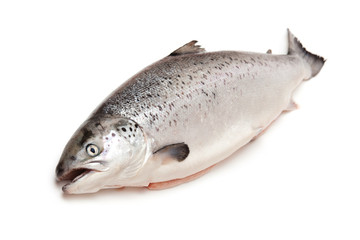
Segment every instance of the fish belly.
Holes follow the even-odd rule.
[[[148,182],[152,183],[184,178],[197,173],[223,160],[253,139],[283,112],[290,103],[293,92],[304,78],[304,67],[300,58],[284,55],[278,56],[244,53],[225,52],[212,64],[208,64],[200,69],[182,68],[182,77],[179,82],[191,79],[191,84],[186,90],[178,91],[177,96],[173,102],[173,112],[163,125],[148,131],[150,135],[154,137],[156,143],[160,145],[183,142],[189,145],[190,155],[182,162],[168,161],[162,164],[152,171]],[[185,66],[190,66],[192,62],[188,58]],[[202,61],[211,62],[211,56]],[[201,60],[195,59],[194,64]]]

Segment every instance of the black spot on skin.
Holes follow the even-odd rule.
[[[120,129],[124,132],[126,132],[126,128],[125,129],[124,127]]]
[[[94,136],[93,132],[89,130],[85,129],[82,130],[83,134],[83,135],[80,141],[79,140],[79,145],[82,146],[90,137]]]
[[[128,135],[129,138],[131,138],[131,135]]]
[[[206,95],[207,97],[208,95],[208,93],[203,90],[202,89],[202,93]]]
[[[97,123],[96,122],[95,127],[99,129],[102,128],[100,129],[104,130],[103,126],[99,123]]]
[[[129,129],[132,133],[133,130],[131,126]]]
[[[106,110],[106,113],[110,115],[113,115],[114,113],[114,111],[113,110],[109,108],[109,109]]]
[[[112,137],[115,137],[116,136],[115,133],[112,133]]]
[[[138,124],[135,124],[135,128],[138,128]]]

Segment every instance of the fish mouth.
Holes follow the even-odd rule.
[[[59,177],[57,179],[58,182],[65,181],[70,181],[64,185],[63,184],[62,191],[66,193],[69,186],[75,183],[87,175],[95,172],[99,172],[97,170],[85,168],[77,168],[69,170],[67,173],[66,173]]]
[[[71,168],[64,166],[64,164],[60,162],[57,167],[56,170],[56,178],[57,182],[67,181],[68,182],[63,185],[62,189],[64,193],[68,193],[68,191],[69,187],[85,177],[93,175],[97,173],[104,172],[109,170],[109,166],[107,162],[105,161],[98,160],[96,161],[92,161],[82,165],[75,167]]]
[[[64,167],[63,165],[65,164],[58,164],[57,168],[56,169],[56,179],[59,183],[60,182],[65,180],[76,181],[81,177],[82,177],[91,172],[101,172],[109,170],[108,165],[105,161],[93,161],[83,165],[72,168]]]
[[[71,182],[75,182],[76,181],[87,174],[92,171],[94,171],[93,169],[83,168],[77,168],[75,169],[71,169],[67,172],[57,178],[57,180],[58,182],[70,180]]]

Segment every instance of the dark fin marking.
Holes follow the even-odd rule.
[[[272,50],[270,49],[268,49],[266,53],[268,54],[272,54]]]
[[[201,45],[196,45],[197,41],[195,40],[192,41],[186,44],[172,52],[169,56],[175,56],[187,54],[193,54],[205,52],[205,49],[200,46]]]
[[[309,79],[312,77],[316,76],[320,71],[324,64],[326,60],[322,57],[309,52],[305,49],[299,40],[291,33],[289,29],[288,30],[288,39],[289,43],[288,50],[288,55],[298,55],[302,58],[310,65],[311,69],[311,75]]]
[[[186,159],[190,152],[188,145],[184,143],[177,143],[175,144],[167,145],[159,149],[152,154],[165,154],[176,160],[180,162]]]

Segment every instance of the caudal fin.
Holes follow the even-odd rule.
[[[303,58],[306,63],[308,63],[309,67],[310,67],[311,71],[310,75],[308,79],[309,79],[315,76],[319,73],[325,62],[325,59],[322,57],[311,53],[307,51],[296,37],[291,33],[289,29],[288,30],[288,39],[289,43],[288,50],[288,55],[298,55],[302,58]]]

